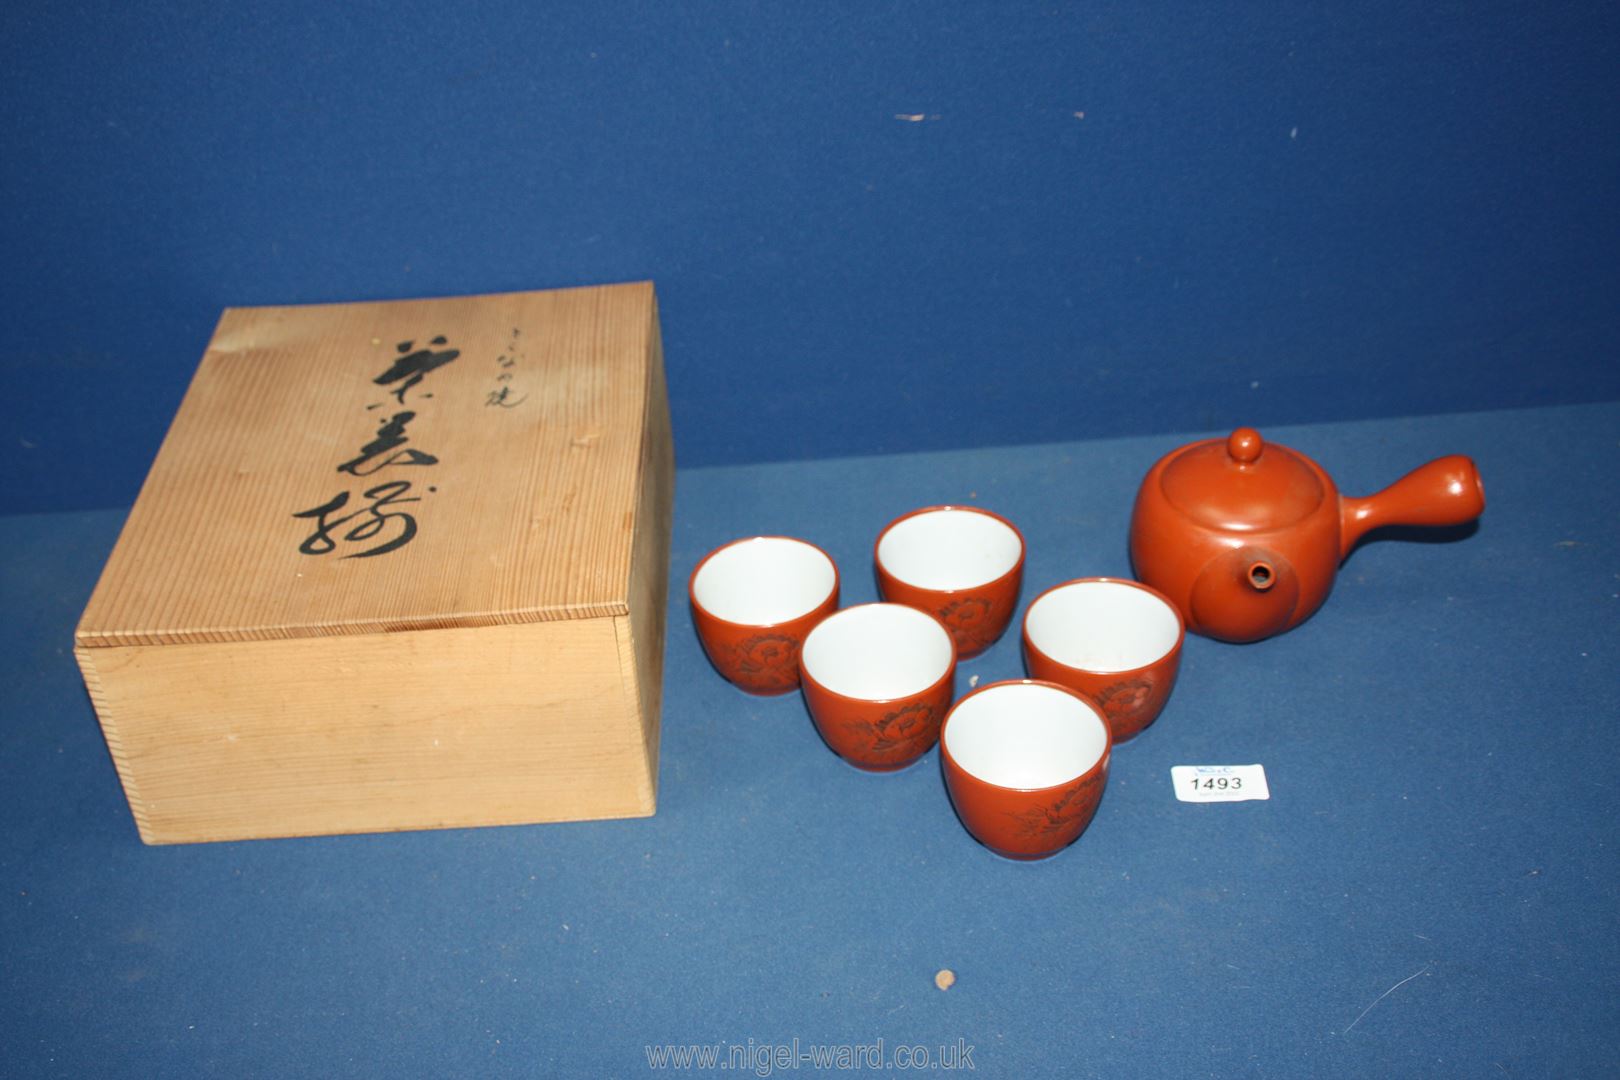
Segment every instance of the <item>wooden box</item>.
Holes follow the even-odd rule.
[[[654,813],[674,464],[653,285],[639,284],[434,300],[226,310],[78,627],[75,652],[142,839],[157,843],[644,816]]]

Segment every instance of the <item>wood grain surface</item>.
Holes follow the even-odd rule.
[[[654,795],[642,722],[626,705],[614,618],[289,640],[79,649],[78,654],[141,838],[151,844],[637,816],[653,813]]]
[[[225,313],[82,620],[76,638],[81,646],[249,640],[524,622],[626,614],[654,314],[651,283],[423,301],[233,309]],[[417,533],[408,544],[380,555],[354,557],[403,530],[395,518],[375,537],[344,544],[342,534],[369,521],[368,513],[331,531],[334,549],[321,555],[302,552],[320,522],[296,516],[347,492],[348,504],[326,516],[336,519],[371,504],[364,492],[406,481],[418,502],[388,507],[414,516]],[[393,453],[415,452],[435,458],[432,464],[397,462],[362,476],[338,468],[360,458],[386,422],[407,413],[404,443],[355,466],[371,470]],[[459,353],[409,386],[379,383],[409,343],[416,350]]]
[[[634,693],[630,704],[643,719],[643,734],[648,773],[656,787],[660,733],[665,625],[667,599],[669,548],[672,534],[675,466],[660,335],[655,317],[653,329],[653,362],[649,368],[648,410],[642,456],[641,504],[638,510],[627,615],[616,617],[624,682]]]

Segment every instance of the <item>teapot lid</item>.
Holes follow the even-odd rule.
[[[1238,428],[1225,441],[1217,439],[1195,443],[1181,451],[1163,470],[1160,482],[1163,493],[1176,509],[1199,523],[1218,529],[1242,532],[1268,531],[1297,523],[1318,509],[1326,494],[1319,469],[1302,456],[1279,444],[1268,444],[1251,428]]]

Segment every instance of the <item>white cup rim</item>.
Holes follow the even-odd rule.
[[[958,657],[954,637],[932,614],[906,605],[890,602],[870,602],[843,608],[820,621],[806,636],[800,652],[800,675],[826,693],[846,700],[877,704],[912,698],[926,694],[954,677]],[[825,668],[818,676],[816,669],[820,664],[835,662],[821,655],[823,647],[831,635],[843,632],[851,620],[866,620],[877,611],[908,624],[914,624],[920,637],[930,638],[932,647],[927,654],[905,659],[925,673],[892,690],[875,693],[852,692],[849,675],[845,673],[836,678],[829,678]]]
[[[1020,529],[1008,518],[984,507],[953,504],[941,504],[919,508],[901,515],[888,523],[879,533],[874,544],[874,561],[883,571],[902,583],[914,588],[944,594],[983,589],[1001,582],[1021,571],[1027,554],[1027,543]],[[974,514],[1001,525],[1016,543],[1016,553],[1010,564],[986,576],[977,576],[967,583],[944,586],[926,583],[895,567],[892,560],[884,557],[884,543],[897,528],[924,517],[949,513]]]
[[[816,544],[801,538],[784,535],[766,534],[736,539],[711,550],[695,565],[689,578],[688,595],[692,605],[717,622],[736,627],[759,628],[772,628],[796,621],[814,612],[838,594],[840,587],[840,572],[835,561],[830,554]],[[830,580],[814,602],[793,614],[764,621],[742,620],[731,618],[714,610],[712,606],[704,603],[699,594],[702,575],[715,559],[742,545],[757,543],[786,544],[798,545],[819,556],[830,570]]]
[[[1072,689],[1049,681],[1033,679],[1015,679],[995,682],[975,689],[956,702],[947,714],[941,726],[940,743],[943,757],[952,767],[979,782],[998,789],[1022,792],[1039,792],[1068,787],[1103,766],[1109,760],[1113,744],[1112,733],[1106,718],[1093,702]],[[1081,723],[1089,732],[1080,735],[1081,743],[1068,747],[1070,755],[1078,761],[1073,769],[1054,768],[1052,761],[1045,762],[1047,774],[1060,777],[1049,781],[1035,766],[1024,765],[1041,783],[1008,783],[984,774],[994,771],[970,748],[964,748],[958,735],[953,741],[952,722],[962,723],[961,716],[974,716],[974,702],[985,695],[1005,695],[1007,691],[1026,688],[1063,695],[1065,710],[1072,704],[1078,707],[1072,715],[1087,717]],[[970,761],[963,761],[958,752],[965,749]],[[974,720],[981,726],[986,722]]]
[[[1161,663],[1180,649],[1185,641],[1185,621],[1176,605],[1159,591],[1141,582],[1122,578],[1097,576],[1071,579],[1052,586],[1040,593],[1026,609],[1023,621],[1023,635],[1026,645],[1045,659],[1071,670],[1100,674],[1119,674],[1143,670]],[[1129,588],[1148,606],[1138,609],[1159,623],[1138,642],[1113,642],[1122,652],[1130,645],[1136,645],[1138,652],[1130,660],[1113,664],[1075,663],[1079,653],[1052,642],[1050,628],[1042,629],[1043,603],[1050,606],[1066,593],[1075,593],[1095,587]],[[1170,634],[1169,620],[1174,620],[1174,633]],[[1149,655],[1147,660],[1136,660],[1137,655]]]

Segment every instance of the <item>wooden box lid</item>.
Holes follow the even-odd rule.
[[[79,646],[258,640],[612,616],[626,613],[649,401],[663,386],[655,300],[651,282],[611,286],[427,300],[226,310],[78,627]]]

